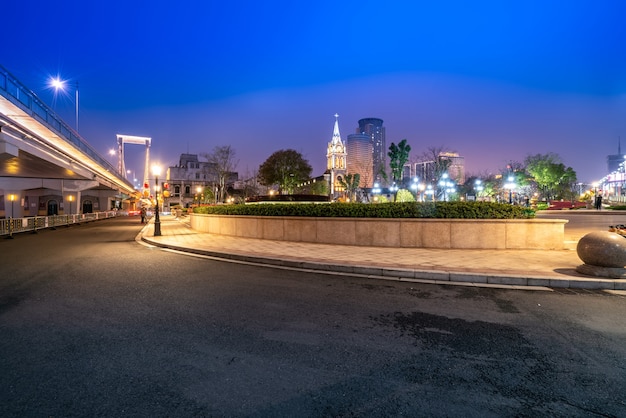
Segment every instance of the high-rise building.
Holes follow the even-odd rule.
[[[357,129],[356,133],[361,134],[368,135],[373,149],[373,153],[372,155],[374,183],[381,183],[383,178],[382,173],[386,167],[386,150],[385,129],[382,125],[384,120],[376,118],[365,118],[358,121],[359,126]]]
[[[455,181],[459,184],[465,184],[465,173],[464,158],[457,153],[448,152],[444,152],[439,154],[439,160],[448,160],[448,170],[447,170],[449,177]]]
[[[426,184],[431,183],[436,183],[443,172],[448,173],[449,178],[460,184],[464,184],[465,180],[465,174],[464,157],[459,155],[458,153],[447,152],[443,152],[438,154],[436,161],[423,161],[414,164],[414,169],[412,175],[417,177]]]
[[[373,169],[373,145],[368,134],[351,134],[347,136],[346,146],[347,156],[347,174],[360,174],[360,187],[367,188],[371,188],[374,182]]]
[[[330,175],[329,184],[330,182],[330,193],[331,197],[336,197],[337,193],[343,191],[343,186],[341,185],[341,181],[346,173],[346,149],[341,139],[338,124],[338,114],[335,114],[335,121],[332,138],[327,147],[327,171]]]
[[[613,155],[607,155],[607,164],[608,174],[619,170],[621,164],[625,162],[626,155],[621,153],[621,137],[618,141],[618,153]]]

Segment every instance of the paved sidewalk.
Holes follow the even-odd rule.
[[[335,274],[361,275],[378,278],[444,284],[458,284],[478,286],[511,287],[530,290],[545,287],[626,290],[626,280],[601,279],[582,275],[576,272],[575,268],[582,263],[574,249],[549,251],[541,250],[473,250],[364,247],[275,241],[223,236],[197,232],[190,228],[187,217],[178,219],[171,215],[164,215],[160,217],[162,236],[154,237],[154,219],[140,233],[142,241],[161,247],[234,261],[264,264],[284,268],[295,268]]]

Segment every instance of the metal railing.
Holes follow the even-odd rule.
[[[13,234],[27,232],[36,232],[41,229],[54,228],[60,226],[64,226],[88,222],[110,218],[118,216],[118,211],[108,211],[106,212],[100,212],[84,214],[64,215],[42,216],[0,219],[0,236],[12,236]]]
[[[4,97],[12,103],[26,112],[29,116],[38,121],[49,129],[56,133],[67,142],[71,144],[77,149],[90,157],[100,165],[113,174],[119,179],[128,184],[128,180],[118,172],[116,168],[109,161],[103,157],[85,140],[72,128],[66,123],[33,92],[24,85],[6,69],[0,65],[0,95]]]

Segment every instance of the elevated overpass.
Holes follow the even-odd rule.
[[[69,126],[34,93],[9,73],[4,67],[0,66],[0,217],[17,217],[99,212],[114,209],[134,209],[133,204],[141,195],[126,178],[125,172],[121,172],[105,159],[74,130]]]

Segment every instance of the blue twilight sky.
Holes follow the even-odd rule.
[[[316,176],[324,172],[326,147],[332,136],[334,113],[338,113],[342,139],[354,132],[361,117],[383,118],[389,144],[406,138],[416,156],[430,148],[443,146],[464,156],[469,175],[501,171],[509,161],[523,161],[528,154],[555,152],[578,173],[580,181],[593,182],[607,174],[606,156],[617,153],[619,137],[626,151],[626,0],[380,1],[185,1],[12,1],[2,6],[3,53],[0,63],[47,102],[74,127],[74,94],[56,97],[46,85],[51,74],[79,84],[80,134],[106,157],[118,133],[153,137],[152,160],[175,166],[181,153],[205,153],[220,145],[232,145],[237,153],[240,177],[252,172],[274,151],[293,147],[309,160]],[[126,167],[143,172],[142,148],[128,145]]]

